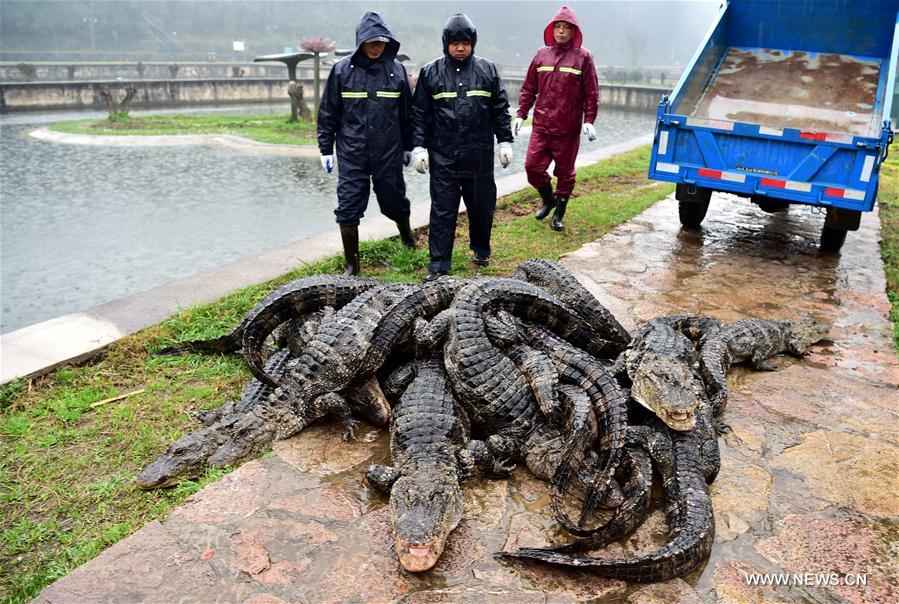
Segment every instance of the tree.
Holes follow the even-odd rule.
[[[107,108],[109,121],[116,121],[123,118],[127,118],[130,108],[130,103],[138,90],[133,86],[128,86],[125,90],[125,95],[121,101],[117,102],[113,97],[112,93],[108,87],[104,84],[99,87],[99,92],[103,99]]]
[[[306,52],[302,53],[295,53],[268,55],[261,56],[254,58],[254,62],[276,61],[284,63],[288,69],[288,95],[291,100],[291,115],[290,122],[296,122],[298,112],[305,121],[312,121],[312,117],[303,97],[303,86],[299,85],[296,80],[296,69],[299,62],[313,57],[313,53]]]
[[[308,37],[300,41],[300,47],[313,54],[314,102],[314,112],[317,117],[320,101],[320,69],[321,59],[336,48],[336,44],[332,39],[317,37]]]

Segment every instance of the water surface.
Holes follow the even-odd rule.
[[[26,134],[49,123],[105,115],[96,112],[18,114],[0,118],[0,332],[6,332],[67,313],[79,311],[176,280],[196,275],[249,256],[257,255],[334,228],[336,174],[324,174],[317,158],[254,156],[212,147],[103,147],[61,144],[37,140]],[[585,151],[651,132],[653,115],[608,110],[597,118],[598,141],[581,143]],[[428,203],[428,179],[407,168],[406,177],[409,197],[414,204]],[[259,114],[288,113],[287,105],[208,108],[192,111]],[[526,144],[525,137],[514,145],[515,160],[508,170],[497,169],[497,176],[522,171]],[[367,216],[378,215],[373,194]]]

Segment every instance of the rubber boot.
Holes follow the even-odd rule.
[[[558,231],[564,230],[564,225],[562,220],[566,211],[567,205],[569,199],[568,196],[560,195],[555,196],[556,206],[551,223],[551,229]]]
[[[352,225],[340,225],[340,229],[346,263],[346,269],[344,273],[345,276],[353,276],[358,274],[360,269],[359,256],[359,241],[358,226]]]
[[[556,206],[556,201],[553,195],[552,186],[549,183],[538,189],[538,191],[543,201],[543,206],[536,212],[535,217],[538,220],[544,220]]]
[[[402,243],[409,249],[417,249],[417,245],[415,236],[411,229],[408,216],[396,221]]]

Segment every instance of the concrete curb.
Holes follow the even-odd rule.
[[[19,378],[33,377],[47,373],[62,365],[86,360],[100,353],[112,342],[162,321],[183,308],[215,300],[233,291],[280,276],[303,264],[310,263],[340,252],[342,248],[338,228],[250,258],[245,259],[199,275],[176,281],[77,313],[72,313],[16,330],[0,336],[0,384]],[[579,156],[576,166],[584,166],[626,152],[651,142],[653,135],[644,135]],[[396,225],[383,215],[366,218],[360,226],[360,237],[364,239],[379,239],[396,235]],[[497,179],[497,196],[505,196],[528,187],[526,176],[523,172]],[[413,202],[410,223],[414,229],[428,225],[429,204]]]

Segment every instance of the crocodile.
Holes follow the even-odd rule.
[[[450,310],[437,316],[433,322],[435,331],[446,330],[445,357],[451,384],[477,427],[488,436],[487,443],[493,453],[501,458],[522,459],[536,476],[551,483],[552,491],[562,493],[567,487],[566,480],[585,478],[585,473],[576,470],[589,462],[591,470],[590,489],[592,503],[614,508],[621,502],[621,495],[612,479],[623,440],[614,432],[607,448],[602,449],[599,460],[590,450],[591,441],[576,431],[570,436],[551,426],[541,412],[531,384],[542,379],[541,375],[528,377],[525,372],[538,365],[519,364],[497,346],[489,316],[503,311],[517,322],[518,317],[545,325],[561,337],[594,354],[601,354],[613,347],[566,305],[535,285],[512,279],[491,279],[471,282],[460,290]],[[610,423],[623,426],[625,397],[618,397],[613,403],[596,401],[614,394],[598,387],[590,398],[594,408],[617,408],[615,421],[608,422],[608,413],[601,422],[603,430]],[[560,523],[567,527],[577,524],[568,519],[560,505],[555,505],[554,510]],[[608,387],[618,390],[612,378],[608,376]],[[441,338],[429,337],[431,345]],[[511,346],[515,336],[506,339]],[[603,432],[602,437],[608,439],[610,435]]]
[[[389,494],[396,553],[402,567],[409,572],[420,572],[430,569],[437,563],[450,533],[460,522],[462,511],[462,495],[460,484],[479,469],[498,475],[507,475],[512,467],[502,465],[492,457],[483,442],[469,440],[470,427],[465,413],[457,402],[447,381],[441,350],[436,348],[421,364],[413,381],[405,391],[395,408],[390,427],[392,467],[377,465],[370,466],[366,476],[372,485]]]
[[[699,375],[699,362],[694,343],[682,333],[671,326],[676,321],[669,318],[663,317],[648,321],[637,330],[630,345],[617,360],[613,370],[625,374],[631,383],[631,397],[637,402],[656,414],[666,425],[675,430],[690,430],[695,424],[695,411],[700,399],[704,396],[704,387]]]
[[[565,428],[568,443],[557,466],[554,482],[563,485],[567,484],[567,477],[582,475],[577,469],[586,460],[593,476],[587,483],[583,508],[579,520],[572,525],[565,515],[557,513],[556,517],[567,530],[577,535],[589,535],[598,529],[582,529],[586,518],[604,498],[608,499],[606,507],[616,507],[621,501],[621,494],[613,477],[619,462],[627,428],[627,394],[622,390],[613,376],[599,361],[582,350],[561,339],[543,326],[532,323],[521,323],[524,340],[527,345],[546,354],[557,370],[560,381],[580,387],[589,399],[596,422],[596,439],[590,443],[589,457],[583,458],[580,440],[578,424],[569,422]],[[552,493],[553,508],[561,509],[563,493],[560,489]],[[583,478],[573,484],[583,484]]]
[[[607,309],[569,272],[560,263],[546,259],[536,259],[520,263],[514,276],[519,279],[539,286],[569,306],[603,337],[620,348],[615,352],[621,352],[630,343],[631,337],[629,333]]]
[[[353,416],[360,414],[369,419],[384,419],[386,403],[383,395],[370,397],[355,408],[345,397],[365,385],[368,392],[379,393],[380,389],[374,380],[375,374],[397,344],[411,333],[414,322],[407,319],[407,314],[414,311],[426,316],[438,312],[448,306],[459,284],[449,280],[439,280],[426,285],[382,284],[362,292],[320,325],[300,356],[289,360],[279,386],[274,388],[268,398],[245,413],[233,413],[178,440],[142,472],[137,482],[145,488],[172,484],[181,478],[201,470],[204,465],[215,467],[230,465],[260,453],[274,441],[289,437],[325,415],[330,415],[342,421],[345,439],[354,438],[357,423]]]
[[[590,378],[571,381],[581,392],[569,387],[562,392],[556,369],[546,354],[521,344],[521,321],[512,311],[552,327],[556,320],[571,315],[566,306],[533,285],[505,280],[490,280],[461,289],[449,314],[450,333],[445,347],[448,371],[457,391],[468,392],[473,422],[491,436],[486,440],[497,455],[524,459],[528,469],[538,477],[551,483],[553,510],[558,522],[571,531],[577,531],[579,523],[569,518],[562,505],[563,495],[570,481],[587,491],[588,506],[616,507],[622,499],[617,485],[612,479],[623,442],[626,398],[613,379],[593,361],[588,370],[597,370]],[[588,327],[589,336],[573,335],[567,336],[587,348],[600,351],[606,349],[607,343]],[[579,349],[547,330],[554,346]],[[577,334],[581,320],[575,317],[576,323],[554,328]],[[470,294],[472,311],[467,316],[461,312],[466,294]],[[598,454],[591,449],[598,436],[602,438]],[[468,374],[458,370],[472,362],[476,364]],[[500,304],[478,299],[499,296]],[[478,379],[488,387],[478,389]],[[487,314],[477,314],[483,307]],[[585,352],[583,358],[593,360]],[[515,306],[518,299],[524,306]]]
[[[595,546],[590,540],[554,548],[525,548],[515,551],[497,552],[499,557],[533,559],[559,566],[583,568],[609,578],[638,582],[656,582],[684,576],[702,564],[709,557],[714,540],[715,526],[708,485],[717,473],[720,461],[717,456],[717,436],[712,419],[711,403],[703,398],[696,410],[694,427],[688,430],[673,430],[654,417],[649,417],[649,425],[629,427],[629,440],[636,439],[648,451],[661,477],[666,500],[666,513],[670,531],[666,542],[652,552],[627,558],[593,557],[567,553]]]
[[[712,400],[715,415],[719,415],[726,405],[727,393],[726,375],[732,364],[748,360],[754,370],[769,371],[775,368],[766,360],[775,355],[786,352],[796,356],[806,356],[811,345],[823,339],[830,330],[830,324],[810,319],[773,321],[747,317],[703,338],[701,349],[701,360],[700,369],[705,381],[708,394]]]

